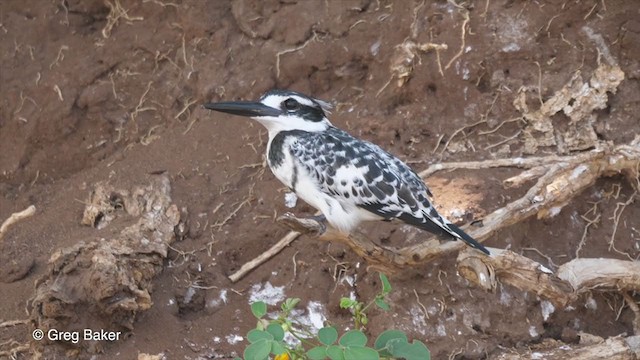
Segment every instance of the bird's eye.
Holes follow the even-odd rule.
[[[289,111],[297,110],[298,109],[300,105],[295,99],[291,98],[289,98],[283,102],[284,108]]]

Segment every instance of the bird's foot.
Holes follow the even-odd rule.
[[[304,218],[297,218],[294,214],[290,213],[286,213],[279,217],[278,217],[277,221],[282,223],[291,229],[298,232],[306,234],[312,234],[318,236],[323,235],[326,231],[326,218],[322,215],[315,216]]]
[[[315,220],[320,227],[319,231],[317,232],[317,236],[321,236],[322,235],[326,232],[327,228],[326,224],[327,222],[326,217],[323,215],[314,215],[316,216],[312,216],[308,219]]]
[[[309,217],[309,219],[314,220],[320,223],[326,223],[326,217],[322,214],[318,215],[316,215]]]

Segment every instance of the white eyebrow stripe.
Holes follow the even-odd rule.
[[[300,104],[308,106],[314,107],[315,104],[310,100],[306,98],[304,98],[294,95],[293,95],[289,97],[292,98],[299,102]]]

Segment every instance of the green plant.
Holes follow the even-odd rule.
[[[380,274],[382,285],[382,290],[368,305],[349,298],[342,298],[340,304],[342,308],[351,310],[355,329],[347,331],[340,336],[338,330],[332,326],[323,327],[315,335],[293,320],[290,315],[300,300],[296,298],[288,298],[281,304],[281,308],[277,318],[269,320],[265,318],[267,311],[267,305],[261,301],[251,303],[251,311],[258,320],[256,327],[247,333],[247,339],[250,343],[245,349],[243,354],[244,360],[268,360],[270,355],[275,355],[274,360],[320,360],[324,359],[339,360],[366,360],[387,359],[430,360],[430,353],[426,346],[419,340],[415,340],[410,344],[404,332],[397,330],[386,330],[377,337],[372,347],[367,347],[368,339],[362,330],[368,323],[367,310],[374,304],[383,310],[387,311],[391,308],[385,299],[391,291],[391,286],[385,274]],[[297,345],[292,345],[284,341],[286,332],[299,341]]]
[[[392,289],[387,277],[381,273],[379,274],[382,285],[382,289],[370,303],[366,304],[353,299],[343,297],[340,301],[340,307],[344,309],[348,309],[352,311],[355,328],[359,330],[366,326],[368,322],[368,318],[366,312],[370,306],[374,304],[384,311],[388,311],[390,307],[385,300],[386,296],[390,293]]]

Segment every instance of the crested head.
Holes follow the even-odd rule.
[[[205,108],[237,115],[248,116],[256,120],[266,127],[271,136],[281,131],[298,130],[313,132],[323,131],[332,126],[326,115],[331,110],[331,105],[325,101],[319,100],[295,91],[274,89],[267,92],[256,102],[229,102],[205,104]]]

